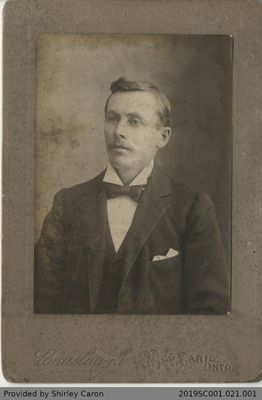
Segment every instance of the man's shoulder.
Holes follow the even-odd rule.
[[[165,171],[166,180],[167,178],[173,194],[172,198],[175,202],[179,204],[180,208],[189,210],[193,206],[204,208],[208,208],[213,204],[208,194],[188,184],[183,182],[176,177]]]
[[[198,190],[197,190],[191,186],[183,182],[178,179],[171,177],[170,176],[170,181],[172,186],[173,192],[181,197],[190,198],[194,198],[199,194]]]
[[[68,187],[62,189],[57,193],[55,197],[61,197],[64,199],[71,199],[73,200],[81,197],[84,195],[95,193],[95,192],[101,183],[103,179],[104,173],[105,175],[105,170],[93,178],[87,181]]]
[[[161,170],[159,167],[158,172],[158,179],[164,178],[167,181],[170,188],[174,196],[181,199],[182,200],[186,200],[191,201],[193,200],[200,195],[200,192],[195,188],[183,182],[178,178],[174,175],[173,175],[168,171],[161,168]]]

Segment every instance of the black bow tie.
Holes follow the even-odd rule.
[[[121,196],[128,196],[135,201],[138,202],[139,199],[145,187],[145,185],[124,186],[119,185],[106,182],[104,182],[104,186],[106,191],[107,197],[109,199],[115,198]]]

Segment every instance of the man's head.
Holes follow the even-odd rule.
[[[166,96],[157,88],[153,85],[149,83],[137,81],[129,81],[125,78],[121,78],[111,84],[111,94],[106,103],[105,110],[105,136],[110,163],[117,169],[135,168],[138,172],[143,169],[148,162],[154,157],[158,149],[164,147],[168,142],[171,132],[171,120],[170,103]]]

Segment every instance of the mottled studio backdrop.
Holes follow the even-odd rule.
[[[159,162],[180,180],[200,190],[208,193],[214,202],[226,250],[229,257],[231,216],[231,135],[232,41],[230,36],[176,35],[90,35],[44,34],[39,36],[37,47],[37,99],[36,122],[36,178],[35,237],[38,239],[43,220],[51,206],[54,194],[61,188],[70,186],[91,179],[105,168],[107,162],[103,130],[105,101],[110,94],[110,83],[122,76],[133,79],[150,81],[160,88],[170,99],[173,112],[173,134],[168,146],[157,155]]]

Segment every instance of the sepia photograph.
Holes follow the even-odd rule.
[[[123,0],[8,0],[3,9],[3,185],[2,364],[4,379],[13,384],[166,384],[210,384],[253,383],[261,380],[261,212],[261,141],[262,105],[261,70],[261,3],[251,0],[228,1],[192,0],[187,1]]]
[[[84,35],[44,34],[37,38],[37,52],[35,219],[34,313],[59,314],[225,314],[230,313],[231,239],[231,146],[232,124],[232,37],[227,35]]]

